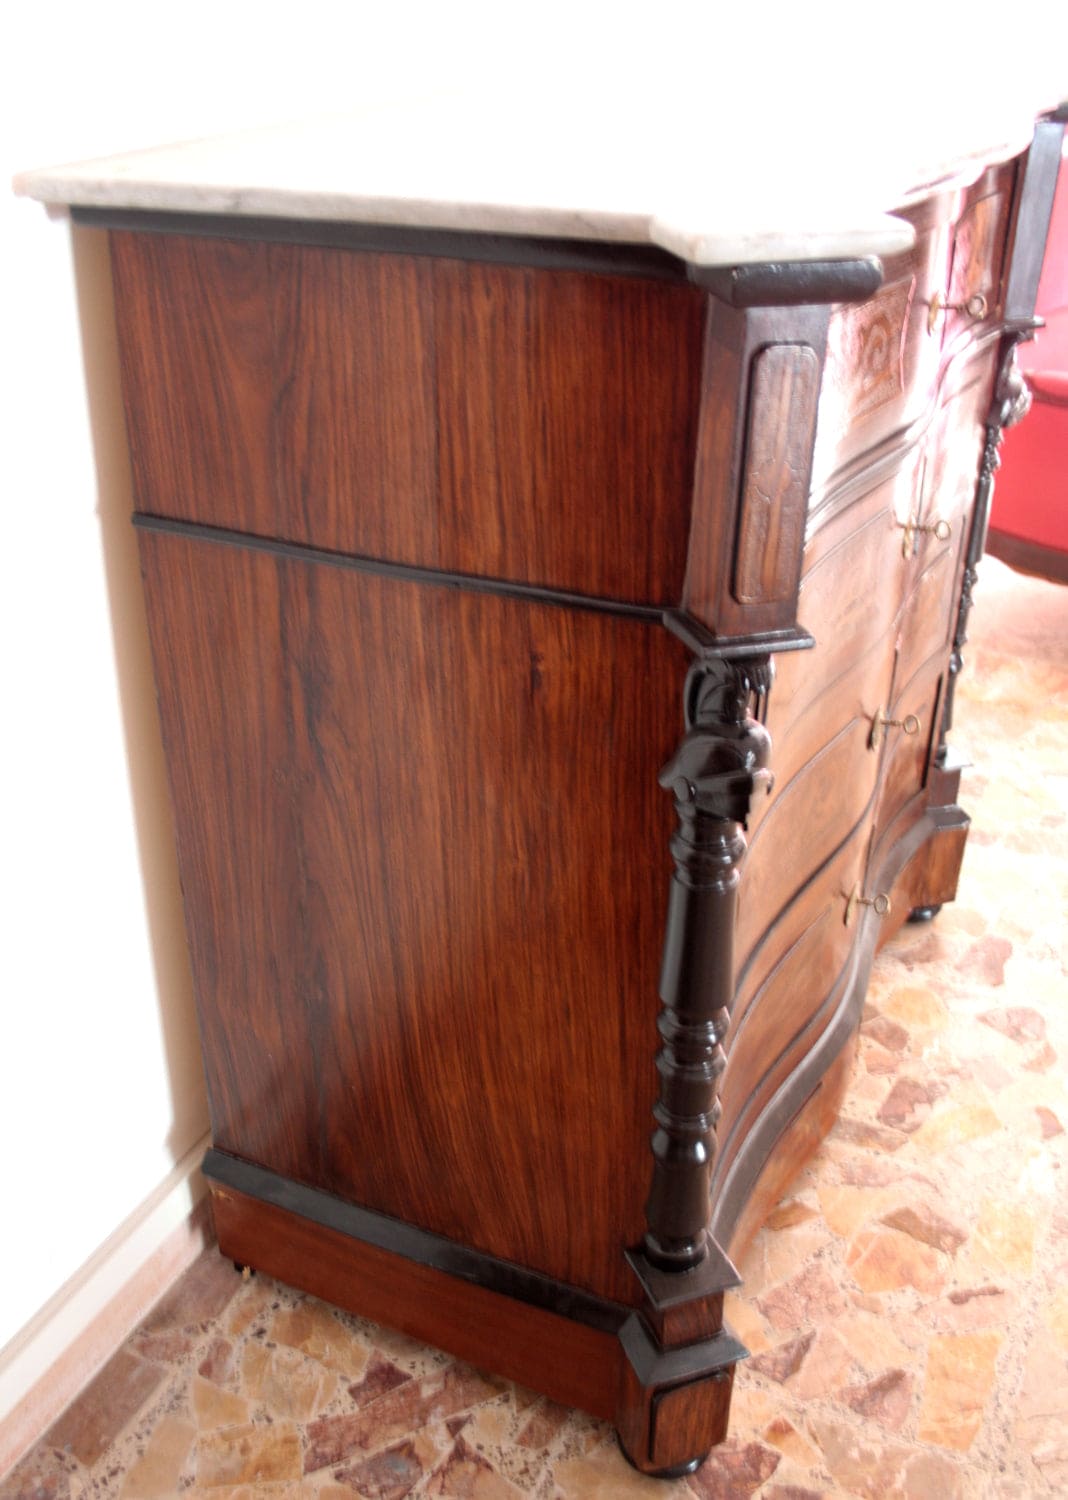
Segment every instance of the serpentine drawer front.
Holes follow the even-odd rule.
[[[1027,239],[1045,233],[1059,126],[1040,124],[1036,147],[911,196],[881,257],[709,266],[648,245],[193,213],[82,206],[80,221],[109,230],[140,546],[215,1140],[206,1164],[222,1252],[614,1421],[631,1461],[652,1474],[688,1468],[725,1434],[738,1344],[721,1317],[736,1254],[833,1120],[844,1086],[873,952],[911,910],[952,899],[967,827],[947,732],[1001,426],[1016,415],[1012,350],[1030,332]]]

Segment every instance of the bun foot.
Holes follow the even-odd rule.
[[[708,1457],[708,1452],[704,1453],[686,1462],[666,1468],[654,1470],[640,1469],[631,1457],[617,1435],[617,1444],[622,1454],[629,1466],[649,1478],[667,1480],[671,1480],[687,1476],[697,1471]]]
[[[941,903],[936,905],[914,907],[910,912],[907,919],[908,923],[925,923],[933,920],[942,909]]]

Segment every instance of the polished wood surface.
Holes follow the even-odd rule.
[[[449,1350],[482,1368],[532,1385],[563,1404],[578,1406],[608,1421],[616,1420],[621,1358],[616,1334],[605,1332],[426,1267],[229,1188],[213,1188],[212,1208],[221,1251],[240,1265],[250,1265],[343,1308]]]
[[[705,298],[694,288],[655,281],[293,245],[116,233],[112,237],[124,387],[139,510],[347,553],[637,602],[676,603],[685,565]]]
[[[952,899],[967,827],[946,738],[974,560],[1001,426],[1014,406],[1008,360],[1023,326],[1002,327],[1011,246],[1022,240],[1018,165],[1009,163],[907,208],[918,237],[865,302],[834,305],[760,299],[642,270],[504,263],[475,242],[450,256],[424,244],[281,243],[235,224],[233,238],[119,230],[113,236],[120,342],[149,611],[216,1145],[250,1172],[422,1232],[402,1254],[251,1188],[213,1182],[226,1252],[614,1420],[636,1466],[655,1473],[685,1465],[723,1435],[738,1344],[720,1322],[724,1292],[737,1280],[725,1249],[742,1243],[834,1118],[875,948],[914,907]],[[450,1275],[417,1248],[430,1238],[467,1256]],[[624,1318],[615,1331],[582,1323],[582,1298]],[[534,1277],[559,1289],[557,1310],[524,1289]]]
[[[216,1144],[296,1179],[623,1301],[637,1295],[622,1252],[641,1238],[647,1179],[646,1143],[655,1088],[652,1029],[669,874],[670,801],[657,788],[657,773],[675,744],[684,649],[665,632],[647,624],[359,574],[209,542],[141,532],[161,710],[169,758]]]

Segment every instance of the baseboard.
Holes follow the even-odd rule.
[[[179,1162],[147,1200],[121,1224],[82,1268],[66,1283],[0,1353],[0,1477],[28,1451],[113,1354],[161,1296],[211,1239],[205,1184],[199,1168],[209,1141],[206,1136]]]

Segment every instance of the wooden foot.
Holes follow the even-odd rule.
[[[688,1272],[665,1271],[640,1250],[626,1256],[644,1291],[643,1308],[629,1317],[618,1334],[623,1353],[621,1397],[616,1423],[619,1442],[632,1466],[647,1474],[663,1478],[693,1471],[726,1435],[735,1363],[748,1353],[722,1322],[723,1291],[739,1283],[736,1269],[711,1237],[703,1261]]]
[[[655,1471],[643,1471],[651,1478],[667,1480],[671,1480],[687,1476],[697,1471],[708,1457],[708,1452],[692,1459],[688,1462],[676,1465],[672,1467]],[[617,1441],[622,1455],[631,1467],[637,1469],[630,1455],[617,1435]]]

